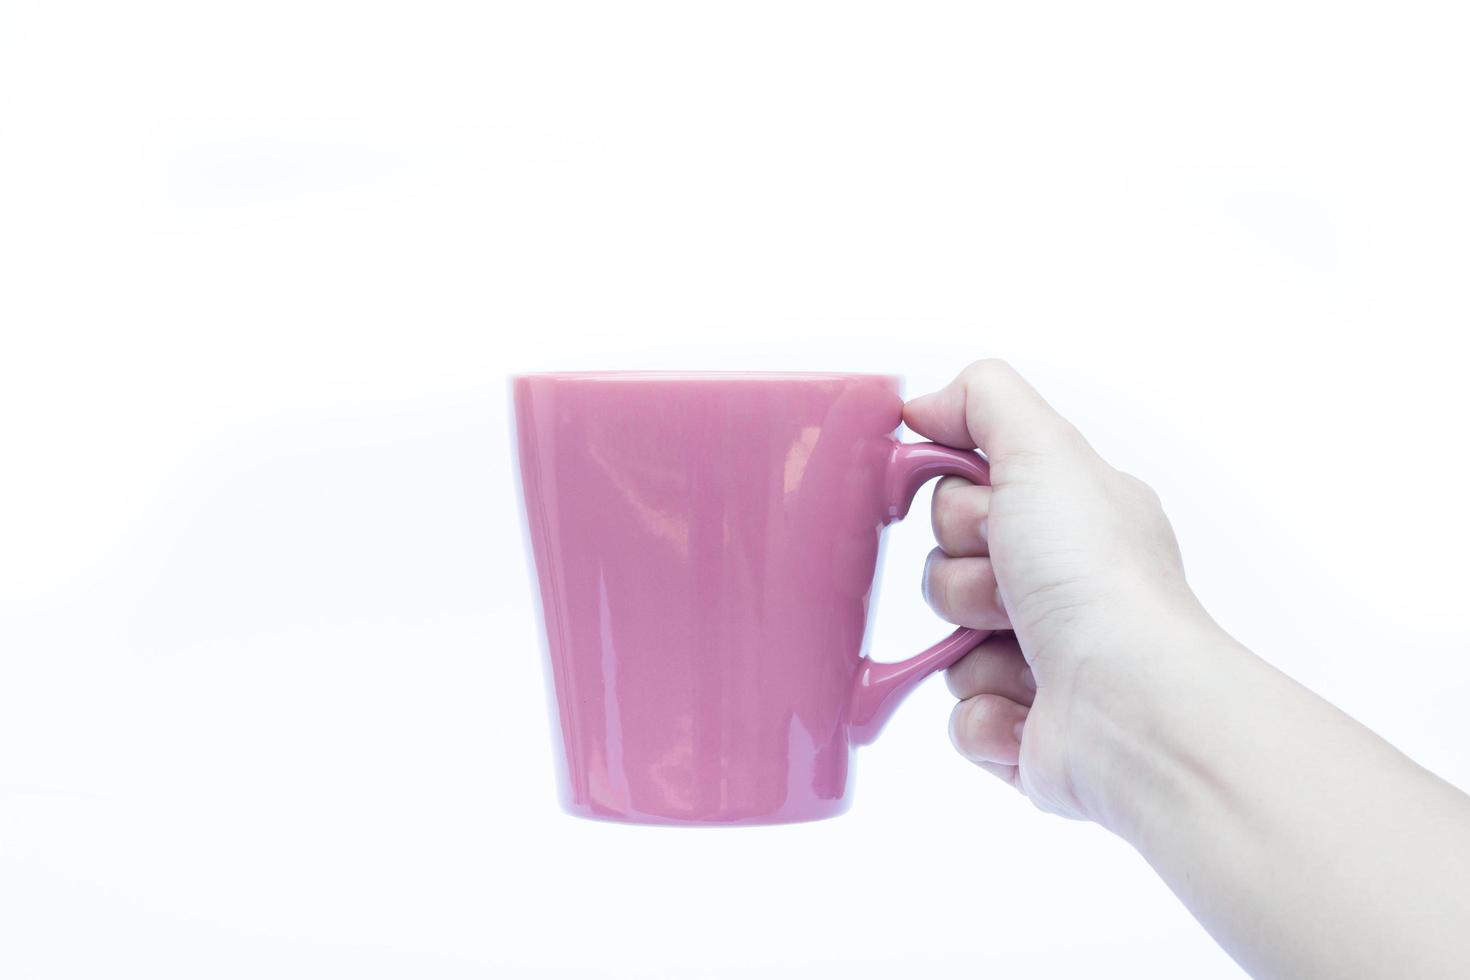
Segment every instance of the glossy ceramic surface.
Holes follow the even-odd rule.
[[[524,375],[513,380],[524,501],[539,583],[562,754],[561,804],[574,815],[642,823],[771,823],[823,818],[847,809],[852,746],[871,741],[903,695],[925,676],[954,662],[985,636],[965,628],[907,661],[880,664],[864,658],[868,607],[884,525],[903,516],[923,481],[947,473],[985,483],[988,469],[979,456],[929,444],[901,444],[892,436],[902,417],[898,378],[885,376],[823,374],[609,374]]]

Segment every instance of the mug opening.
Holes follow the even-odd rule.
[[[758,371],[703,370],[609,370],[605,371],[566,371],[513,373],[512,380],[533,379],[598,382],[653,382],[662,381],[695,382],[705,381],[726,383],[739,381],[830,382],[835,381],[878,380],[899,381],[899,375],[873,372]]]

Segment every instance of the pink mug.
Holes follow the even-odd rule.
[[[833,817],[849,806],[849,763],[853,747],[872,741],[901,698],[924,677],[957,661],[987,634],[963,628],[908,660],[885,664],[864,657],[868,607],[884,526],[904,516],[921,483],[945,473],[988,483],[988,467],[979,455],[932,444],[900,444],[893,435],[901,419],[900,381],[897,377],[849,374],[560,373],[518,376],[513,381],[522,486],[546,630],[548,660],[561,736],[559,783],[562,807],[573,815],[634,823],[683,824],[781,823]]]

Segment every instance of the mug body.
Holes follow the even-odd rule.
[[[643,823],[768,823],[814,819],[841,813],[848,806],[848,707],[865,642],[868,607],[886,514],[883,482],[902,408],[898,378],[874,375],[594,373],[519,376],[513,384],[524,505],[536,567],[560,740],[562,806],[575,815]]]

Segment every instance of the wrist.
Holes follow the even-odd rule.
[[[1195,602],[1165,611],[1140,611],[1132,620],[1157,624],[1147,635],[1077,666],[1070,734],[1073,791],[1087,816],[1137,846],[1155,822],[1187,806],[1216,751],[1210,744],[1222,734],[1212,719],[1228,707],[1237,681],[1252,656],[1210,619]]]

